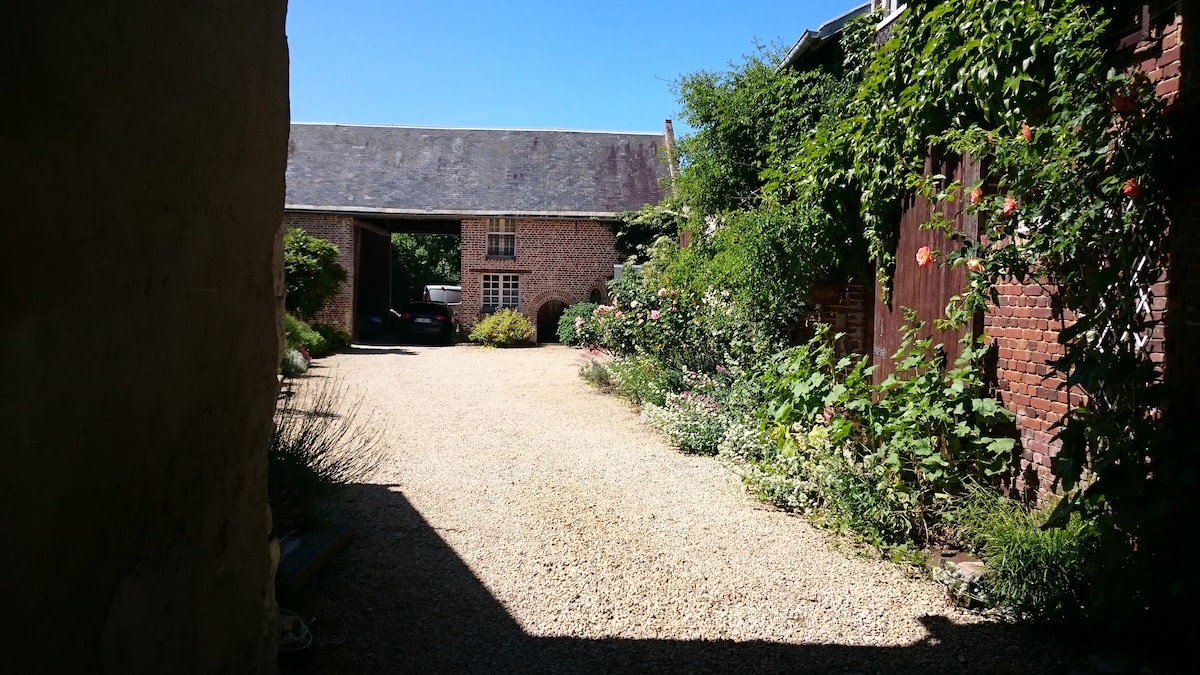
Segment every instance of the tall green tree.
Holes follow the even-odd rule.
[[[646,252],[656,251],[655,267],[666,277],[698,298],[715,291],[730,299],[740,316],[769,342],[784,343],[805,307],[813,284],[857,273],[866,258],[857,194],[826,179],[845,170],[845,155],[831,137],[861,79],[860,59],[829,59],[804,72],[777,66],[784,52],[759,46],[758,51],[721,73],[703,71],[683,76],[675,85],[682,109],[681,119],[696,130],[679,141],[681,171],[669,200],[627,217],[617,241]],[[691,233],[692,247],[677,252],[634,239],[674,234],[681,229]],[[871,36],[856,30],[845,55],[860,55]]]
[[[418,235],[397,233],[392,235],[391,241],[393,260],[392,284],[394,301],[399,304],[420,298],[423,287],[430,284],[458,284],[460,280],[460,242],[458,237],[453,235]]]

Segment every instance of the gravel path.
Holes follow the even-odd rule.
[[[389,457],[369,484],[356,489],[349,509],[358,531],[353,545],[301,597],[280,599],[313,621],[316,646],[283,662],[284,672],[528,672],[1049,673],[1069,671],[1067,655],[1027,631],[992,623],[948,605],[942,587],[889,563],[846,551],[804,520],[757,504],[718,461],[676,453],[622,401],[595,392],[576,375],[580,352],[562,347],[500,350],[466,347],[364,347],[324,360],[315,376],[337,376],[386,417]]]

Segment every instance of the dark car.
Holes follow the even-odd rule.
[[[397,314],[401,339],[408,341],[423,340],[436,340],[448,343],[452,341],[455,329],[454,314],[446,303],[438,302],[412,302]]]

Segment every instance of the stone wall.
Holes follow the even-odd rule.
[[[0,339],[9,355],[2,412],[4,470],[0,474],[0,581],[6,619],[0,635],[0,662],[7,673],[263,673],[274,669],[273,583],[266,495],[266,452],[277,388],[282,290],[279,245],[288,126],[288,67],[284,0],[211,0],[205,3],[59,1],[8,5],[0,30],[0,185],[4,185],[7,217],[0,240],[8,254],[2,277],[7,304]]]

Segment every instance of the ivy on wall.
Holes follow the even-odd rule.
[[[885,293],[896,265],[918,263],[896,251],[900,204],[915,192],[980,218],[980,233],[975,239],[951,230],[948,218],[936,217],[926,227],[945,230],[955,244],[948,251],[922,251],[929,262],[966,267],[969,286],[949,304],[942,323],[958,325],[999,302],[1001,284],[1043,284],[1060,305],[1062,356],[1051,365],[1074,396],[1056,434],[1062,446],[1052,468],[1063,497],[1050,525],[1065,523],[1073,511],[1105,527],[1119,558],[1134,551],[1147,560],[1158,554],[1162,518],[1190,487],[1187,475],[1161,471],[1175,450],[1164,428],[1162,371],[1149,352],[1160,328],[1153,295],[1166,274],[1167,195],[1163,182],[1171,145],[1167,111],[1143,75],[1112,70],[1111,6],[1087,0],[911,0],[889,39],[875,48],[875,16],[850,22],[842,35],[842,61],[807,73],[775,72],[770,58],[756,56],[724,76],[700,72],[679,85],[685,120],[699,131],[680,142],[683,172],[672,200],[637,216],[653,233],[686,230],[695,242],[689,250],[663,245],[646,248],[659,274],[699,296],[716,287],[730,293],[740,318],[774,336],[802,308],[797,301],[817,280],[853,272],[855,259],[873,261]],[[966,185],[923,174],[926,159],[934,149],[969,155],[982,164],[981,181]]]

